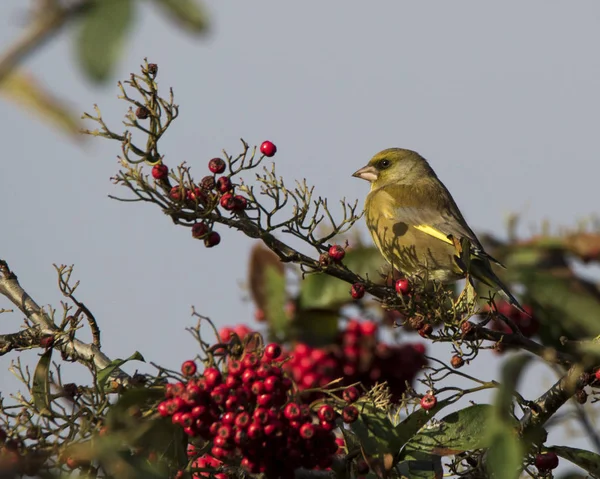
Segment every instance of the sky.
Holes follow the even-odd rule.
[[[114,79],[101,88],[86,81],[75,63],[73,30],[66,31],[32,55],[23,66],[77,112],[90,111],[97,102],[105,119],[119,131],[126,104],[117,100],[116,81],[136,72],[144,57],[159,65],[159,87],[173,87],[182,113],[162,143],[168,165],[186,161],[203,177],[207,161],[225,149],[232,154],[240,150],[239,138],[256,145],[267,139],[277,143],[276,171],[289,181],[304,178],[333,203],[343,197],[363,201],[369,186],[350,175],[383,148],[402,147],[417,150],[426,157],[452,194],[474,230],[505,236],[507,214],[521,214],[519,233],[525,238],[546,219],[554,228],[575,226],[577,221],[598,213],[600,164],[597,149],[600,72],[600,3],[591,0],[567,3],[553,0],[433,2],[384,1],[368,4],[356,1],[305,2],[297,3],[256,0],[252,2],[207,2],[212,35],[201,39],[181,32],[145,1]],[[223,243],[209,251],[151,205],[125,204],[109,199],[108,194],[126,193],[109,182],[117,170],[118,144],[96,138],[79,145],[12,104],[0,99],[0,126],[3,158],[0,162],[0,201],[3,206],[0,253],[18,275],[22,285],[39,304],[61,306],[53,264],[74,264],[79,297],[94,313],[103,332],[103,351],[111,357],[127,357],[137,349],[148,359],[172,368],[195,354],[194,342],[184,328],[192,325],[191,306],[221,325],[252,323],[253,307],[244,299],[247,257],[254,242],[235,232],[221,229]],[[0,51],[5,50],[21,31],[26,8],[21,0],[0,1]],[[544,368],[527,384],[532,396],[553,381],[553,373]],[[490,355],[488,363],[467,368],[472,374],[495,375],[500,359]],[[13,332],[22,320],[17,314],[3,316],[0,333]],[[0,374],[0,390],[17,388],[9,373]],[[0,369],[5,372],[15,355],[0,358]]]

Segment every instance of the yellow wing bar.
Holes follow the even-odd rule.
[[[453,245],[453,241],[446,235],[440,231],[430,226],[426,225],[417,225],[413,227],[419,230],[448,244]]]

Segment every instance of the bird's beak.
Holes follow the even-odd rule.
[[[356,171],[352,176],[371,182],[378,180],[379,172],[374,166],[368,165]]]

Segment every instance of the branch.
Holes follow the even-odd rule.
[[[0,260],[0,293],[8,298],[27,318],[37,329],[40,335],[55,335],[61,331],[42,309],[28,294],[20,285],[15,274],[9,268],[5,261]],[[99,348],[92,344],[88,344],[73,338],[68,340],[57,342],[55,348],[73,360],[84,363],[92,363],[98,371],[111,365],[111,360],[101,352]],[[129,375],[117,368],[111,377],[121,382],[127,382]]]
[[[14,333],[0,335],[0,357],[14,350],[22,350],[29,349],[40,346],[40,340],[42,336],[39,329],[35,327],[33,327]]]
[[[533,402],[531,409],[523,418],[521,422],[524,432],[531,431],[543,426],[576,392],[589,384],[589,374],[586,374],[580,365],[574,365],[546,392]]]
[[[32,21],[21,37],[0,56],[0,82],[18,66],[24,59],[47,41],[61,29],[66,22],[74,17],[90,6],[91,2],[88,0],[82,0],[66,7],[62,7],[57,1],[45,1],[38,9]]]

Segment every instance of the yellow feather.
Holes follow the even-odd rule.
[[[453,245],[453,241],[449,239],[447,235],[436,229],[428,225],[417,225],[413,227],[429,235],[447,243]]]

